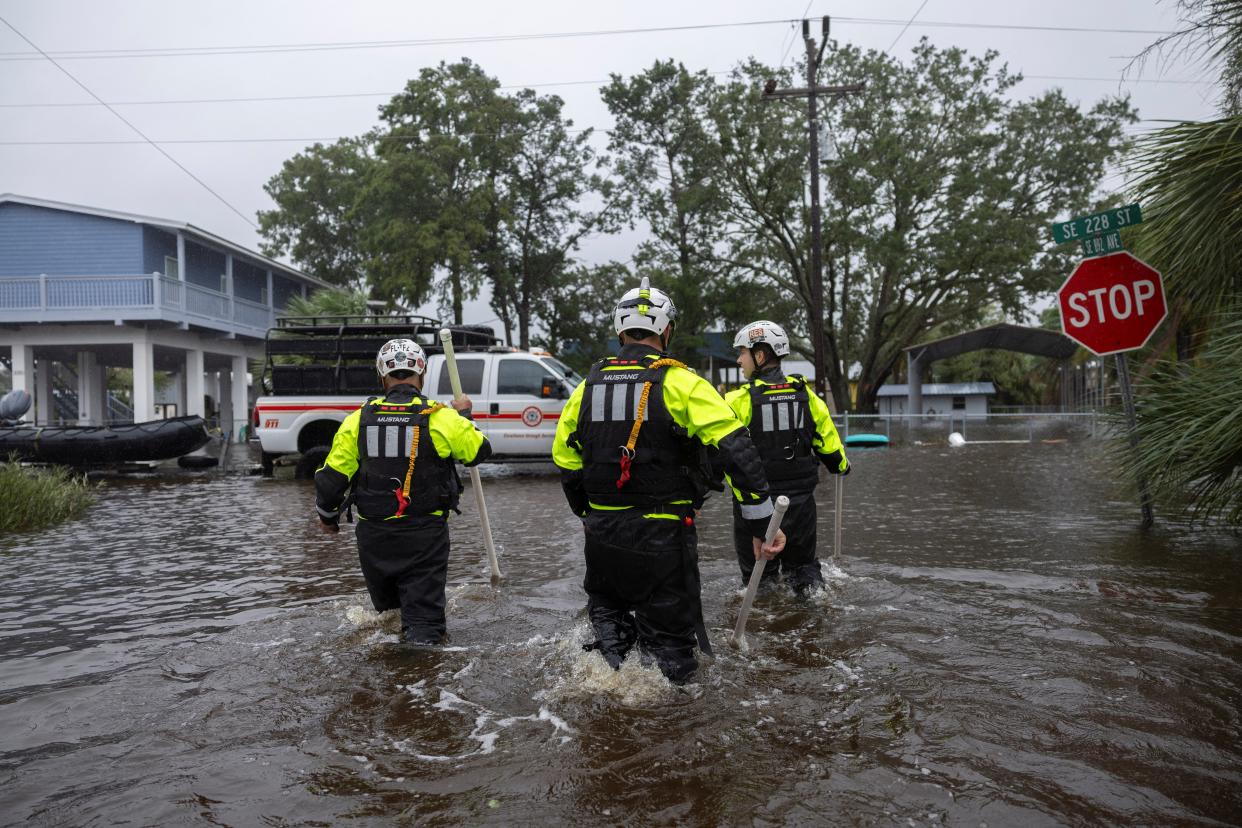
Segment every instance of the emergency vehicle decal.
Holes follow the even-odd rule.
[[[529,406],[523,410],[521,417],[524,424],[529,427],[536,427],[540,425],[544,418],[542,410],[535,406]]]

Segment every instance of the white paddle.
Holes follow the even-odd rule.
[[[745,626],[767,561],[761,558],[755,563],[739,613],[735,629],[729,641],[730,645],[735,648],[745,650],[747,646],[745,639]],[[774,540],[779,529],[784,514],[790,502],[786,496],[782,495],[777,497],[765,535],[764,543],[769,544]]]
[[[480,474],[476,465],[468,468],[476,503],[479,513],[481,526],[491,571],[491,580],[494,585],[500,580],[501,574],[491,532],[489,519],[481,483]],[[453,348],[451,330],[441,328],[439,335],[442,344],[454,398],[460,400],[463,396],[460,379]]]
[[[842,475],[834,475],[835,489],[834,493],[835,504],[834,527],[833,562],[839,569],[842,544],[843,522],[843,495],[844,479]]]

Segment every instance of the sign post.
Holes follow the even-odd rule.
[[[1128,423],[1129,438],[1132,448],[1137,449],[1136,416],[1125,352],[1143,347],[1168,313],[1160,273],[1130,253],[1122,251],[1081,260],[1057,293],[1063,333],[1099,356],[1116,355],[1118,378]],[[1150,526],[1154,520],[1151,499],[1145,478],[1140,472],[1139,487],[1144,526]],[[1071,227],[1082,219],[1053,227]]]

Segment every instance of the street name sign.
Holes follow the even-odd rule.
[[[1118,353],[1142,347],[1168,314],[1160,273],[1130,253],[1122,251],[1080,261],[1057,293],[1063,333],[1099,356]]]
[[[1125,250],[1119,232],[1115,231],[1104,235],[1088,237],[1082,240],[1081,249],[1084,257],[1092,257]]]
[[[1122,228],[1143,222],[1140,205],[1136,203],[1123,207],[1085,216],[1078,217],[1065,222],[1060,222],[1052,225],[1053,239],[1059,244],[1074,241],[1083,241],[1093,236],[1114,233]]]

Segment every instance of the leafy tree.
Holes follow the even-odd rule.
[[[998,64],[995,52],[973,58],[960,49],[937,49],[923,40],[907,65],[878,52],[846,47],[834,51],[821,77],[825,85],[866,79],[868,93],[835,103],[826,116],[837,135],[840,159],[826,164],[824,211],[825,319],[828,381],[837,400],[847,400],[847,366],[859,363],[857,407],[873,409],[876,390],[891,374],[904,349],[935,327],[951,323],[960,329],[978,323],[985,308],[995,305],[1011,316],[1020,316],[1029,298],[1052,290],[1066,271],[1064,254],[1046,252],[1045,228],[1057,213],[1091,205],[1095,183],[1124,146],[1122,126],[1135,116],[1125,99],[1107,99],[1083,113],[1056,91],[1015,103],[1006,96],[1018,79]],[[809,212],[802,180],[801,116],[793,109],[761,102],[754,92],[772,71],[753,61],[739,68],[713,101],[712,112],[721,137],[719,168],[733,232],[723,263],[755,275],[810,304],[807,245]],[[804,335],[817,321],[805,316],[797,326]]]
[[[713,251],[720,244],[724,205],[713,165],[715,157],[708,108],[714,85],[706,71],[692,72],[672,60],[655,62],[652,67],[628,79],[614,74],[601,93],[616,123],[610,134],[611,170],[631,212],[631,221],[640,218],[649,231],[649,239],[638,246],[633,259],[639,276],[647,275],[653,284],[669,293],[680,312],[676,337],[683,348],[701,344],[699,334],[714,325],[722,314],[722,293],[729,293],[729,274],[722,273]],[[740,316],[751,315],[731,307]]]
[[[503,217],[498,232],[503,266],[493,269],[493,305],[509,332],[511,320],[517,324],[519,347],[528,348],[531,343],[531,325],[537,319],[548,322],[546,293],[563,281],[571,254],[586,234],[615,226],[616,202],[610,199],[611,189],[598,176],[586,174],[596,159],[589,142],[591,130],[571,134],[573,122],[562,117],[562,100],[555,96],[541,97],[525,89],[513,98],[519,110],[521,137],[508,164],[500,169],[496,194],[503,207],[497,213]],[[598,211],[588,211],[581,206],[586,196],[599,191],[607,200]]]
[[[463,300],[476,296],[481,275],[474,256],[490,237],[486,221],[499,219],[495,182],[497,171],[518,146],[521,121],[515,102],[499,92],[499,84],[468,59],[423,70],[381,112],[382,127],[377,131],[375,152],[379,163],[372,167],[360,195],[378,215],[365,227],[364,245],[368,253],[368,271],[380,296],[403,296],[413,305],[421,302],[438,269],[445,270],[441,296],[452,309],[453,323],[461,325]]]
[[[361,235],[370,218],[359,196],[360,187],[375,162],[370,150],[370,136],[343,139],[331,145],[318,144],[286,161],[264,188],[276,205],[276,209],[258,212],[263,252],[273,257],[288,253],[300,266],[332,284],[362,289],[367,283],[366,258],[362,248]]]
[[[546,304],[547,310],[542,317],[547,334],[536,338],[535,343],[558,354],[561,359],[581,373],[585,372],[592,363],[615,350],[616,335],[613,326],[612,313],[618,299],[620,286],[633,284],[636,278],[624,263],[609,262],[601,265],[577,267],[564,273],[549,287]]]

